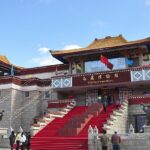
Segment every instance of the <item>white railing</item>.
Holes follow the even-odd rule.
[[[49,112],[45,115],[38,121],[37,120],[37,124],[33,124],[30,129],[31,130],[31,134],[34,135],[44,128],[45,126],[56,118],[61,118],[65,116],[63,115],[65,115],[72,109],[76,106],[76,102],[75,101],[71,101],[71,103],[66,106],[66,107],[61,110],[59,110],[55,112]]]
[[[127,130],[127,126],[128,114],[128,101],[126,100],[124,100],[119,109],[115,109],[108,120],[107,121],[105,125],[104,123],[103,129],[107,131],[108,134],[113,134],[116,129],[117,129],[117,131],[121,134],[125,134]]]

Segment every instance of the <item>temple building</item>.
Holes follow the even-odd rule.
[[[125,99],[129,99],[129,124],[133,124],[135,126],[136,132],[139,132],[144,121],[145,116],[143,115],[143,111],[139,107],[139,111],[136,111],[141,103],[150,103],[149,99],[150,93],[150,61],[149,57],[150,45],[150,38],[140,40],[132,41],[127,41],[122,35],[118,35],[120,36],[114,37],[107,36],[103,39],[96,39],[90,44],[84,48],[60,51],[50,51],[53,56],[64,63],[69,65],[68,75],[56,76],[52,76],[52,88],[60,95],[64,95],[67,93],[71,93],[76,99],[78,105],[89,105],[89,104],[97,101],[99,96],[108,96],[111,101],[122,101]],[[113,64],[113,68],[111,69],[105,64],[102,63],[100,59],[101,55],[105,56]]]
[[[65,100],[74,99],[76,106],[90,106],[96,103],[100,103],[99,100],[106,98],[109,104],[121,104],[124,100],[128,100],[128,118],[126,122],[126,132],[128,132],[128,127],[132,124],[135,129],[135,132],[143,132],[143,128],[142,128],[146,121],[145,114],[140,104],[150,104],[150,38],[148,38],[132,41],[128,41],[121,35],[114,37],[108,36],[102,39],[95,38],[88,46],[83,48],[67,50],[49,50],[52,56],[62,62],[62,64],[39,67],[31,68],[25,68],[14,65],[4,56],[0,55],[0,111],[4,110],[3,117],[0,123],[0,128],[12,128],[17,131],[21,126],[24,130],[29,131],[36,117],[44,114],[48,112],[48,110],[54,110],[52,107],[52,102],[57,103],[64,103]]]

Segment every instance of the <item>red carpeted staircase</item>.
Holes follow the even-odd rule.
[[[102,130],[103,125],[107,120],[110,116],[110,115],[113,111],[115,109],[116,105],[109,105],[107,108],[107,112],[102,111],[98,116],[94,116],[88,123],[85,127],[80,133],[78,136],[81,137],[87,137],[88,136],[88,132],[87,132],[90,125],[94,128],[96,125],[99,131],[99,133],[102,133],[103,129]]]
[[[60,128],[61,128],[74,116],[78,114],[80,114],[86,110],[87,108],[87,106],[83,106],[79,107],[76,107],[74,108],[67,114],[62,118],[57,118],[55,119],[50,123],[42,130],[35,135],[35,137],[45,137],[58,136],[58,132]]]
[[[86,111],[87,110],[87,106],[82,106],[73,108],[69,113],[62,118],[57,118],[55,119],[40,131],[32,138],[31,143],[31,149],[34,150],[65,150],[69,149],[74,150],[88,150],[87,138],[87,134],[89,125],[92,125],[92,127],[96,125],[100,131],[102,131],[102,127],[104,122],[105,122],[112,112],[114,108],[113,104],[112,106],[108,106],[107,111],[108,112],[103,112],[103,111],[97,116],[95,116],[90,120],[79,134],[80,135],[74,136],[68,136],[70,137],[63,136],[59,136],[59,131],[73,116],[78,115]]]
[[[31,150],[88,150],[87,139],[88,138],[84,138],[70,137],[35,137],[37,138],[32,138],[31,146]]]

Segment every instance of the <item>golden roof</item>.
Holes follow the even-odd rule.
[[[0,55],[0,61],[4,62],[6,64],[11,65],[11,63],[6,56],[2,55]],[[18,69],[22,69],[24,68],[19,66],[13,65],[14,66],[18,68]]]
[[[6,56],[2,55],[0,55],[0,61],[1,61],[7,64],[11,64],[10,63]]]
[[[81,52],[94,50],[99,49],[99,50],[107,48],[111,48],[123,46],[129,46],[134,44],[138,44],[149,41],[150,43],[150,38],[146,38],[141,40],[132,41],[128,41],[121,35],[114,37],[108,36],[102,39],[95,39],[91,44],[84,48],[75,49],[67,50],[51,51],[50,51],[51,53],[54,57],[60,55],[58,56],[65,55],[73,53],[79,53]]]
[[[108,36],[103,39],[97,39],[97,38],[88,46],[86,47],[91,49],[95,48],[98,48],[96,47],[101,48],[108,47],[117,46],[118,45],[127,43],[127,42],[122,35],[118,35],[120,36],[114,37]]]

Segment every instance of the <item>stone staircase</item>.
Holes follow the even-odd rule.
[[[62,118],[70,111],[76,106],[76,102],[74,101],[70,102],[66,107],[53,111],[49,111],[51,110],[49,108],[48,113],[41,117],[35,118],[37,122],[33,124],[32,125],[30,129],[32,135],[34,135],[44,128],[46,126],[56,118]]]
[[[120,134],[125,134],[127,130],[127,126],[128,114],[128,101],[126,100],[124,100],[120,107],[119,107],[113,111],[113,112],[110,117],[105,124],[104,123],[103,129],[107,130],[108,135],[109,134],[113,134],[114,132],[114,131],[118,130],[116,131]]]

